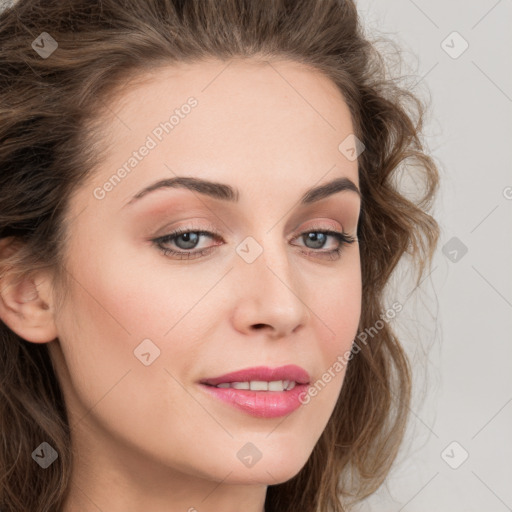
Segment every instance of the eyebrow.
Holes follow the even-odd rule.
[[[240,196],[239,191],[229,185],[193,177],[175,177],[177,178],[164,179],[156,182],[146,187],[133,196],[132,199],[124,206],[127,206],[156,190],[168,188],[182,188],[198,192],[216,199],[236,203]],[[359,189],[353,181],[346,177],[341,177],[319,186],[310,189],[304,193],[300,200],[300,205],[307,205],[316,202],[339,192],[348,191],[355,193],[361,198],[361,193]]]

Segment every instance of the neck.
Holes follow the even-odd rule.
[[[78,427],[73,443],[74,459],[70,486],[61,512],[97,512],[101,510],[112,512],[163,512],[201,512],[205,510],[221,510],[225,512],[263,512],[267,486],[260,483],[251,484],[243,483],[237,484],[231,472],[213,479],[207,475],[194,474],[192,469],[188,474],[187,467],[171,469],[158,461],[151,460],[143,454],[134,452],[134,448],[113,444],[111,439],[108,444],[100,443],[94,429],[82,426]]]

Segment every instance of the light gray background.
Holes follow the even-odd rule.
[[[402,45],[407,66],[402,72],[415,76],[415,91],[430,98],[431,106],[424,139],[441,170],[441,192],[433,212],[442,229],[441,240],[430,275],[405,303],[399,330],[414,361],[416,388],[409,431],[399,459],[386,484],[361,507],[361,511],[445,512],[472,511],[500,512],[512,509],[512,210],[512,81],[511,64],[512,34],[512,4],[508,0],[457,1],[395,0],[391,1],[359,0],[358,8],[369,35],[376,36],[375,31]],[[456,58],[450,57],[441,44],[455,30],[470,44],[466,51]],[[462,49],[463,40],[454,35],[443,44],[454,55]],[[448,244],[443,254],[442,249],[454,236],[468,248],[466,254]],[[412,291],[402,282],[393,294],[405,298]]]

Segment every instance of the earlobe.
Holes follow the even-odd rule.
[[[37,286],[33,277],[27,277],[17,281],[10,279],[8,275],[4,275],[0,281],[0,319],[13,331],[25,340],[36,343],[42,343],[49,342],[55,339],[57,335],[54,319],[54,313],[51,303],[50,284],[48,278],[39,280]]]

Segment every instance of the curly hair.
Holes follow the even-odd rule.
[[[0,260],[0,287],[6,274],[21,278],[41,268],[52,269],[62,278],[62,256],[65,245],[67,213],[71,198],[101,159],[98,121],[109,103],[133,78],[157,67],[206,59],[289,59],[327,75],[340,90],[351,112],[354,132],[366,149],[357,157],[362,203],[357,235],[360,242],[363,301],[359,329],[377,324],[384,309],[383,295],[392,272],[404,254],[410,255],[419,282],[431,262],[439,237],[439,226],[429,212],[439,184],[439,174],[434,161],[425,151],[421,133],[427,106],[409,89],[390,77],[383,56],[365,34],[353,0],[84,0],[20,0],[0,14],[0,244],[9,249]],[[411,372],[407,355],[387,321],[350,362],[335,409],[305,466],[291,480],[267,488],[265,512],[340,512],[377,489],[388,474],[404,435],[411,392]],[[66,408],[46,345],[27,342],[0,321],[0,506],[7,512],[60,511],[69,486],[73,458]],[[29,455],[44,437],[55,447],[60,457],[44,473],[38,472]],[[412,200],[397,188],[397,173],[413,168],[423,176],[420,197]],[[48,29],[59,46],[49,58],[41,58],[31,46],[33,40]]]

